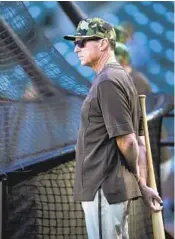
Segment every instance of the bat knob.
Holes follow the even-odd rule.
[[[146,95],[139,95],[139,98],[146,98]]]

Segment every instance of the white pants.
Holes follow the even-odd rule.
[[[129,209],[130,201],[120,202],[122,203],[110,204],[108,203],[106,197],[105,197],[102,189],[99,189],[97,192],[93,201],[82,202],[82,205],[85,215],[86,226],[89,239],[129,239],[128,230],[128,213]]]

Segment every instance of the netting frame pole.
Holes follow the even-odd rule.
[[[7,190],[8,186],[7,188],[7,177],[4,177],[4,176],[0,178],[0,239],[8,239],[8,235],[6,233],[6,226],[8,215],[7,206],[8,208],[8,202],[7,197],[8,199],[7,194],[8,196]]]
[[[158,180],[159,178],[157,186],[159,191],[160,196],[162,196],[161,181],[161,146],[160,148],[161,135],[163,124],[163,115],[160,119],[159,129],[159,133],[158,137],[159,139],[157,147],[158,147],[158,159],[157,166],[158,168],[157,167]],[[163,218],[164,220],[164,217]]]
[[[88,18],[87,14],[85,14],[82,10],[75,2],[69,1],[58,1],[56,2],[60,5],[62,9],[69,18],[75,27],[77,27],[78,23],[82,20]]]

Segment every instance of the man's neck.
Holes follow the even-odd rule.
[[[110,53],[112,54],[102,56],[96,64],[97,65],[95,65],[92,67],[96,73],[97,73],[101,72],[104,67],[108,64],[115,62],[117,62],[115,57],[113,53]]]
[[[116,62],[117,62],[115,56],[113,55],[111,55],[108,59],[104,66],[105,66],[111,63]]]

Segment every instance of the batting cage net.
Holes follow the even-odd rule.
[[[47,239],[82,239],[87,237],[83,213],[80,204],[73,201],[72,192],[75,168],[74,155],[73,151],[76,140],[79,125],[80,109],[84,98],[90,87],[90,83],[71,67],[49,42],[40,28],[34,22],[22,2],[0,2],[0,112],[1,116],[0,127],[0,172],[6,189],[3,195],[4,208],[2,233],[3,238],[18,239],[32,239],[36,238]],[[158,185],[159,183],[159,149],[160,131],[162,116],[172,109],[172,103],[168,97],[163,95],[150,95],[147,100],[147,105],[152,105],[149,115],[150,138]],[[129,229],[131,239],[152,238],[151,215],[140,198],[133,202],[130,210]]]

